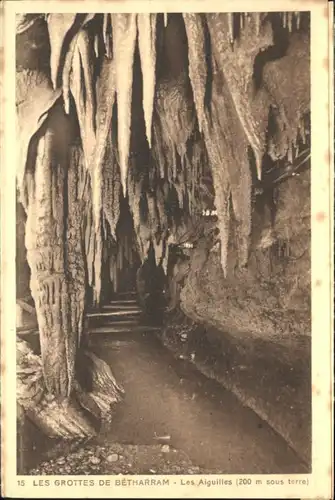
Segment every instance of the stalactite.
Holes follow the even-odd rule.
[[[90,39],[88,34],[86,30],[82,29],[79,33],[77,41],[77,46],[80,57],[81,69],[85,87],[85,100],[84,100],[87,117],[93,130],[95,129],[95,119],[96,107],[94,85],[94,69],[93,62],[94,64],[93,52]]]
[[[274,117],[276,128],[275,132],[269,140],[268,148],[270,156],[274,159],[284,158],[288,153],[291,155],[290,146],[296,142],[297,135],[302,129],[300,124],[305,116],[309,113],[310,103],[310,63],[309,40],[307,36],[300,33],[291,34],[288,50],[285,56],[275,61],[271,61],[266,64],[263,71],[263,79],[273,102],[275,104]],[[283,79],[282,75],[287,73],[289,70],[291,77]]]
[[[70,82],[73,60],[74,52],[76,47],[78,38],[78,33],[73,39],[70,44],[69,49],[65,56],[64,65],[62,75],[62,89],[63,93],[64,107],[66,114],[70,114],[70,89],[71,85]]]
[[[221,248],[221,262],[224,275],[227,276],[228,249],[230,220],[229,201],[231,196],[237,228],[237,245],[240,267],[245,266],[249,253],[251,226],[251,196],[252,182],[247,147],[247,137],[240,121],[234,110],[234,104],[227,83],[223,82],[219,73],[215,71],[213,75],[213,89],[211,109],[211,119],[206,119],[204,131],[215,191],[215,203],[218,213],[218,226],[220,230]],[[228,122],[226,116],[230,117]]]
[[[109,224],[111,233],[114,239],[117,240],[116,232],[116,228],[120,215],[120,205],[121,185],[119,167],[116,161],[110,136],[107,138],[105,158],[103,164],[103,180],[102,187],[103,211]]]
[[[114,287],[114,292],[117,293],[118,291],[118,275],[117,262],[115,257],[114,262],[113,276],[114,280],[113,279]]]
[[[164,81],[158,82],[156,94],[156,113],[159,118],[161,135],[160,140],[167,152],[168,158],[168,166],[172,171],[169,178],[169,182],[172,182],[175,177],[176,171],[176,150],[181,157],[185,153],[187,142],[194,130],[195,124],[195,119],[194,106],[191,98],[191,91],[186,73],[181,73],[178,80]]]
[[[165,208],[164,197],[162,190],[158,187],[157,186],[155,196],[156,194],[156,204],[159,216],[160,231],[163,233],[167,230],[168,226],[168,222]]]
[[[253,15],[255,27],[256,34],[258,35],[260,34],[261,18],[261,14],[257,12],[258,13],[253,13]]]
[[[179,183],[175,185],[176,190],[177,194],[179,207],[182,209],[184,208],[184,205],[183,200],[184,202],[183,193],[183,188],[181,184]]]
[[[254,80],[255,59],[259,52],[274,44],[271,27],[263,14],[183,14],[188,42],[188,72],[161,77],[155,90],[156,40],[156,14],[105,14],[101,32],[90,40],[88,29],[72,30],[75,15],[49,14],[52,80],[55,87],[61,76],[65,111],[70,112],[70,90],[74,96],[87,171],[82,166],[83,157],[77,146],[72,152],[67,178],[64,178],[68,166],[51,156],[52,138],[49,132],[40,140],[35,174],[28,169],[27,154],[32,135],[39,131],[44,118],[61,95],[42,81],[36,86],[42,95],[32,94],[40,104],[35,115],[30,102],[28,108],[34,119],[24,123],[24,109],[19,118],[26,138],[20,160],[27,194],[28,224],[27,247],[34,280],[32,285],[41,331],[42,355],[49,387],[62,395],[68,394],[72,383],[77,339],[81,336],[83,308],[83,257],[80,253],[81,237],[84,241],[89,285],[94,288],[94,301],[100,301],[102,262],[107,260],[114,291],[118,291],[121,267],[133,263],[132,243],[117,225],[120,214],[121,190],[128,195],[136,240],[142,262],[153,244],[156,263],[167,271],[170,242],[178,242],[191,223],[191,217],[201,205],[201,189],[204,167],[209,159],[215,192],[215,198],[221,242],[221,262],[224,275],[228,274],[228,245],[233,235],[237,238],[236,245],[240,267],[247,264],[250,243],[252,178],[250,173],[255,161],[258,177],[261,178],[261,165],[266,148],[269,105],[275,105],[277,131],[272,138],[275,158],[287,157],[291,162],[299,152],[300,139],[306,143],[307,125],[303,122],[309,106],[306,72],[309,62],[306,43],[298,32],[301,13],[283,13],[282,20],[288,30],[289,48],[285,56],[264,65],[262,86],[257,90]],[[133,79],[133,61],[138,28],[143,80],[143,105],[146,131],[153,165],[136,165],[138,158],[129,162]],[[211,99],[205,99],[208,70],[206,19],[208,26],[212,53],[211,70]],[[116,92],[118,113],[118,148],[111,137],[112,111]],[[46,341],[48,333],[57,346],[58,359]],[[101,36],[105,44],[107,58],[100,60]],[[68,207],[62,205],[61,195],[66,191]],[[113,26],[113,61],[111,57],[111,22]],[[165,193],[173,190],[173,207]],[[141,211],[143,197],[146,201],[146,218]],[[118,248],[115,255],[109,253],[112,244]],[[57,16],[60,16],[59,31],[55,33]],[[166,36],[175,20],[171,16]],[[67,241],[65,252],[62,244],[65,233]],[[233,31],[240,25],[238,39]],[[196,127],[197,115],[201,135]],[[212,194],[206,192],[206,203]]]
[[[299,125],[299,131],[301,139],[304,145],[305,143],[306,145],[306,135],[305,124],[303,119],[301,119]]]
[[[76,14],[70,14],[52,13],[48,15],[48,27],[51,50],[50,61],[51,73],[51,77],[54,88],[58,88],[58,79],[61,62],[62,52],[63,47],[66,36],[76,19]]]
[[[151,148],[152,122],[155,90],[156,70],[156,14],[138,14],[137,18],[138,34],[139,50],[141,61],[141,66],[143,78],[143,105],[146,128],[146,133],[149,145]]]
[[[105,13],[103,17],[103,39],[104,41],[106,54],[107,58],[111,57],[110,36],[111,38],[111,16],[109,13]]]
[[[157,267],[159,266],[162,261],[163,257],[164,243],[162,240],[158,243],[154,240],[153,241],[153,245],[155,256],[155,262]]]
[[[93,73],[92,60],[90,56],[88,35],[82,30],[78,35],[78,39],[74,51],[72,65],[72,71],[70,83],[70,89],[75,101],[81,136],[85,158],[86,167],[89,171],[91,157],[93,153],[95,144],[95,100],[93,88]]]
[[[159,216],[157,208],[156,201],[154,195],[148,194],[147,193],[146,197],[148,209],[148,227],[150,228],[152,240],[155,236],[159,231]]]
[[[110,152],[111,146],[109,138],[111,126],[116,85],[115,69],[114,62],[108,59],[104,59],[101,70],[101,73],[97,82],[97,111],[96,120],[97,124],[96,141],[89,164],[89,169],[91,177],[92,189],[92,196],[94,223],[96,232],[100,231],[101,217],[101,213],[103,206],[103,195],[105,179],[103,173],[104,163],[110,161],[110,154],[106,156],[107,144]],[[112,217],[109,217],[110,228],[114,228],[115,224],[111,221]]]
[[[112,254],[109,258],[109,274],[110,280],[113,284],[114,278],[114,257]]]
[[[116,68],[116,80],[118,111],[118,143],[120,158],[121,180],[124,195],[126,195],[127,187],[126,187],[130,141],[131,111],[133,76],[133,64],[135,45],[137,33],[136,18],[136,14],[112,14],[113,40],[113,51]]]
[[[229,40],[231,44],[234,42],[234,15],[233,13],[229,13],[227,14],[226,14],[228,22],[228,32]]]
[[[24,178],[26,171],[28,152],[32,137],[41,127],[48,116],[48,112],[55,104],[62,94],[60,89],[54,91],[48,79],[44,74],[37,71],[23,70],[16,72],[16,108],[18,139],[18,149],[16,171],[17,183],[23,205],[25,206],[24,195]]]
[[[162,262],[162,267],[166,276],[167,276],[168,263],[169,257],[169,247],[167,243],[166,241],[166,244],[165,251]]]
[[[167,27],[168,23],[168,14],[166,13],[164,13],[164,27]]]
[[[273,33],[270,23],[266,23],[261,33],[257,35],[257,23],[261,22],[262,18],[251,17],[246,24],[243,35],[238,44],[233,51],[224,34],[227,30],[227,22],[225,14],[207,14],[207,20],[211,38],[211,42],[216,62],[224,71],[224,77],[227,82],[237,113],[254,153],[258,178],[261,179],[261,167],[266,145],[266,135],[270,102],[265,89],[255,95],[253,79],[254,62],[258,53],[273,44]]]
[[[297,30],[301,29],[300,28],[301,14],[300,12],[295,12],[296,22],[297,26]]]
[[[204,28],[202,22],[201,16],[198,14],[183,14],[188,41],[189,67],[189,75],[191,81],[200,132],[202,129],[202,125],[204,118],[204,108],[206,88],[207,78],[207,71],[206,52]]]
[[[99,54],[100,56],[99,49],[99,35],[96,33],[94,36],[94,42],[93,47],[94,45],[94,51],[96,59],[99,59]]]

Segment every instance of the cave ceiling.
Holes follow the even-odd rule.
[[[240,266],[245,266],[248,261],[255,189],[280,162],[293,162],[308,145],[310,101],[310,30],[308,13],[288,13],[226,14],[66,14],[18,15],[16,30],[16,102],[20,148],[17,169],[18,187],[22,202],[28,212],[39,177],[37,140],[52,119],[57,152],[65,150],[70,142],[80,150],[76,157],[76,172],[72,180],[83,202],[81,208],[83,216],[80,228],[85,250],[89,283],[94,286],[97,300],[100,294],[102,261],[109,258],[111,272],[126,259],[130,261],[134,244],[143,262],[151,246],[155,252],[156,263],[167,267],[169,244],[178,243],[196,224],[205,208],[217,209],[217,225],[220,232],[222,269],[226,274],[229,240],[233,223]],[[119,229],[120,214],[126,204],[130,209],[134,238]]]

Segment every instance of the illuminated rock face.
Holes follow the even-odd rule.
[[[219,260],[224,279],[229,280],[236,269],[249,268],[255,231],[255,193],[281,164],[294,163],[303,149],[309,147],[309,15],[262,14],[223,14],[91,15],[56,14],[46,17],[19,17],[17,40],[17,107],[21,149],[18,167],[18,185],[28,218],[26,229],[28,260],[33,277],[32,287],[44,349],[43,359],[45,374],[53,391],[64,396],[71,392],[76,354],[80,341],[87,286],[93,287],[93,300],[99,304],[104,278],[102,270],[108,267],[111,281],[117,282],[118,269],[130,264],[136,255],[144,262],[150,248],[155,252],[155,264],[168,271],[170,245],[186,242],[185,236],[202,217],[203,210],[210,210],[220,231]],[[123,198],[130,204],[133,238],[120,229],[123,213]],[[270,241],[275,245],[277,238],[271,220],[266,223]],[[55,161],[52,151],[57,145],[59,158]],[[53,334],[48,335],[49,321],[53,321]],[[37,132],[39,139],[37,146],[32,138]],[[52,124],[56,112],[59,122]],[[41,258],[43,262],[43,279],[40,267]]]

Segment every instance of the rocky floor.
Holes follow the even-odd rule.
[[[109,364],[117,380],[122,382],[125,392],[122,402],[116,406],[111,425],[102,426],[91,442],[77,443],[75,448],[59,443],[55,450],[46,449],[43,456],[41,449],[47,447],[45,441],[35,443],[34,458],[31,451],[34,443],[22,442],[20,457],[17,461],[26,474],[190,474],[192,469],[196,473],[229,474],[275,474],[307,472],[306,465],[288,445],[269,425],[218,383],[204,376],[186,360],[176,359],[171,354],[152,333],[130,332],[121,336],[96,334],[92,339],[90,347],[95,354]],[[23,429],[22,435],[27,437],[27,430]]]
[[[190,460],[184,452],[174,449],[167,444],[159,445],[134,445],[114,444],[110,446],[89,445],[65,456],[60,456],[59,458],[43,462],[36,468],[29,471],[28,475],[115,475],[120,474],[124,475],[153,474],[202,474],[207,472],[205,470],[193,465]]]

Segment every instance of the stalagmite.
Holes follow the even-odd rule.
[[[118,142],[120,158],[121,180],[124,196],[126,193],[127,188],[126,186],[128,167],[130,141],[131,113],[133,74],[133,65],[135,45],[137,33],[136,18],[136,14],[112,14],[113,40],[113,51],[116,68],[116,82],[118,110]]]
[[[83,320],[85,301],[85,289],[86,285],[85,266],[82,243],[83,236],[82,231],[82,225],[85,201],[78,191],[79,172],[84,162],[83,154],[80,146],[76,145],[71,148],[67,182],[68,186],[68,202],[67,225],[67,266],[69,281],[68,287],[69,295],[71,323],[71,334],[68,338],[68,343],[67,352],[73,351],[72,357],[75,357],[77,346],[79,347],[83,329]]]
[[[146,133],[149,145],[151,148],[152,122],[155,90],[156,70],[156,14],[138,14],[137,19],[139,50],[141,61],[141,67],[143,78],[143,105],[146,128]]]
[[[66,397],[70,394],[74,372],[76,332],[72,332],[68,297],[69,291],[66,270],[66,262],[64,252],[64,227],[65,205],[68,201],[63,199],[66,166],[64,162],[64,156],[61,151],[55,154],[57,150],[54,137],[55,131],[59,134],[64,123],[58,109],[54,111],[54,120],[51,126],[56,128],[48,128],[43,137],[38,140],[38,145],[35,169],[35,177],[36,189],[28,194],[28,208],[26,228],[26,239],[27,257],[31,272],[31,288],[35,303],[39,327],[43,370],[47,389],[57,396]],[[64,152],[67,147],[66,142],[57,142]],[[66,140],[66,130],[62,139]],[[59,136],[56,141],[62,141]]]
[[[201,16],[200,14],[187,14],[183,14],[188,41],[189,52],[189,75],[191,81],[200,132],[202,129],[202,125],[204,118],[204,109],[206,88],[207,76],[206,48],[205,43],[205,36]]]

